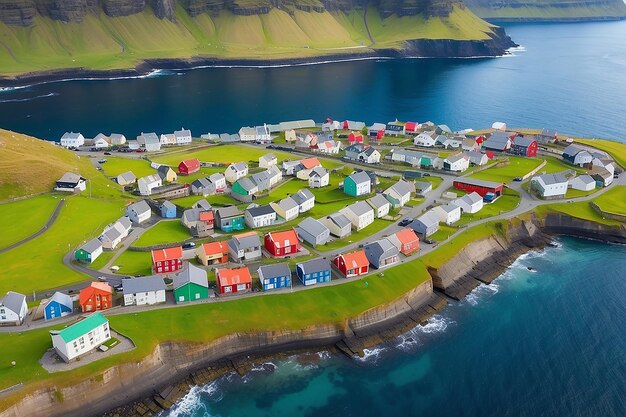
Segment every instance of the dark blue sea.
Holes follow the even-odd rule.
[[[321,351],[319,363],[302,362],[295,357],[258,366],[256,370],[243,378],[233,373],[205,386],[195,388],[166,416],[173,417],[240,416],[253,417],[300,416],[346,417],[419,416],[528,416],[564,416],[571,417],[608,416],[623,417],[626,413],[626,248],[566,238],[558,240],[560,246],[524,255],[491,285],[481,285],[465,301],[453,303],[426,325],[368,353],[365,359],[351,359]]]
[[[80,131],[88,138],[100,133],[119,132],[133,138],[142,131],[170,132],[183,126],[191,129],[194,134],[236,132],[241,126],[306,118],[321,121],[326,118],[363,120],[368,123],[394,120],[433,121],[456,129],[489,127],[493,121],[504,121],[514,127],[551,127],[565,133],[625,140],[626,110],[626,21],[570,24],[528,24],[507,26],[508,34],[523,47],[508,58],[490,59],[428,59],[381,61],[364,61],[282,68],[214,68],[172,72],[151,78],[103,81],[73,81],[40,85],[0,93],[0,126],[47,139],[58,140],[65,131]]]

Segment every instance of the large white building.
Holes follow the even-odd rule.
[[[84,354],[89,352],[98,347],[111,338],[111,334],[108,320],[99,313],[95,313],[60,331],[56,330],[50,331],[53,346],[58,355],[66,362],[69,362]]]
[[[73,147],[79,147],[84,145],[85,141],[84,136],[80,133],[70,132],[66,132],[61,138],[60,142],[61,146],[68,148]]]
[[[149,276],[147,277],[139,277],[128,279],[123,279],[122,282],[124,301],[124,306],[135,305],[151,305],[166,302],[166,286],[162,277],[160,276]]]
[[[532,177],[530,183],[532,188],[543,198],[564,198],[567,192],[568,186],[568,181],[560,172],[555,174],[548,174]]]
[[[140,194],[145,196],[150,195],[155,188],[162,186],[162,181],[161,177],[157,174],[154,174],[139,178],[137,181],[137,186]]]
[[[184,145],[191,144],[192,142],[192,135],[190,130],[188,129],[181,128],[181,130],[174,131],[174,135],[176,140],[176,144],[179,145]]]
[[[4,297],[0,299],[0,325],[14,325],[18,326],[22,324],[27,314],[28,309],[25,295],[11,291],[9,291]]]

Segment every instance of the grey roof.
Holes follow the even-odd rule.
[[[472,193],[464,195],[464,196],[459,199],[462,200],[470,205],[471,205],[478,202],[483,200],[483,197],[479,196],[481,195],[475,192],[472,192]]]
[[[172,203],[169,201],[165,201],[161,204],[161,208],[166,207],[168,209],[176,209],[176,206]]]
[[[292,199],[299,205],[303,204],[305,202],[315,198],[313,194],[312,194],[310,190],[305,188],[300,190],[296,193],[291,196]]]
[[[258,267],[259,276],[263,276],[265,278],[279,277],[286,276],[291,277],[291,271],[288,263],[279,263],[277,264],[265,265]]]
[[[494,132],[485,143],[485,146],[492,149],[500,150],[504,150],[507,142],[510,141],[507,133],[503,132]]]
[[[78,139],[81,134],[80,133],[72,132],[66,132],[62,137],[62,139]]]
[[[318,167],[313,168],[310,174],[310,176],[317,176],[321,177],[325,176],[328,172],[328,170],[327,170],[323,167],[318,166]]]
[[[67,294],[62,293],[57,291],[53,295],[48,301],[48,304],[54,301],[62,305],[70,306],[68,307],[72,308],[73,306],[73,302],[70,296]]]
[[[248,169],[248,165],[244,162],[236,162],[238,163],[234,163],[229,166],[230,167],[236,171],[243,171]]]
[[[249,191],[253,189],[258,186],[249,178],[247,177],[243,177],[245,178],[240,178],[238,181],[239,184],[244,190]]]
[[[379,259],[383,256],[386,258],[390,256],[397,255],[399,254],[397,247],[391,243],[388,239],[382,239],[363,246],[368,259]]]
[[[439,218],[436,213],[435,213],[431,210],[430,210],[425,213],[419,217],[414,220],[414,221],[422,223],[428,227],[434,225],[438,225],[439,223]]]
[[[374,147],[370,146],[364,150],[364,152],[367,156],[371,156],[377,150]]]
[[[160,165],[157,169],[158,173],[164,175],[166,175],[170,170],[174,171],[173,170],[170,166],[166,165]]]
[[[563,150],[563,155],[572,156],[574,156],[580,152],[584,150],[583,149],[573,144],[568,146]]]
[[[519,136],[514,139],[514,145],[519,146],[526,147],[530,146],[534,141],[535,143],[535,139],[531,137],[525,137]]]
[[[243,215],[243,212],[235,206],[229,206],[225,207],[222,207],[215,210],[216,214],[221,218],[223,218],[239,216]]]
[[[274,209],[269,205],[263,205],[265,206],[261,206],[250,208],[249,207],[246,211],[253,217],[261,216],[270,214],[275,213]]]
[[[414,183],[417,190],[424,191],[422,190],[427,190],[432,188],[432,183],[428,182],[416,181]]]
[[[19,315],[22,306],[25,301],[26,297],[25,295],[12,291],[8,291],[6,295],[0,300],[0,305],[1,305]]]
[[[393,148],[392,153],[396,155],[404,155],[406,161],[406,157],[420,158],[422,155],[422,153],[406,149],[401,148],[399,149],[394,149]]]
[[[225,179],[224,175],[221,173],[215,173],[206,178],[210,181],[210,182],[215,183],[223,179]]]
[[[393,185],[387,190],[385,191],[393,190],[400,195],[404,195],[412,193],[411,192],[411,188],[409,184],[405,181],[399,180],[401,181],[399,181]]]
[[[456,181],[465,184],[478,186],[492,188],[496,188],[502,185],[502,183],[499,183],[485,180],[477,179],[469,177],[460,177],[454,180]]]
[[[200,199],[191,207],[195,208],[199,208],[205,210],[205,211],[210,210],[211,210],[212,207],[210,203],[205,199]]]
[[[370,176],[364,171],[360,171],[350,175],[349,177],[353,179],[356,184],[362,183],[365,182],[370,182]]]
[[[460,207],[454,204],[450,203],[448,203],[448,204],[440,206],[438,206],[439,208],[443,210],[447,213],[451,213],[452,212],[460,209]]]
[[[149,276],[145,277],[138,277],[130,279],[122,279],[123,294],[127,295],[130,294],[134,294],[142,292],[146,292],[166,290],[166,286],[162,277],[158,276]]]
[[[132,171],[128,171],[118,175],[118,179],[121,178],[127,182],[132,182],[136,181],[136,177],[134,173]]]
[[[271,161],[278,158],[272,153],[267,153],[259,158],[265,161]]]
[[[102,247],[102,243],[101,242],[98,238],[94,238],[83,245],[79,248],[89,253],[92,253],[97,250],[97,249]]]
[[[365,214],[373,210],[369,204],[368,204],[364,201],[358,201],[346,207],[348,209],[358,216],[364,215]]]
[[[576,179],[586,184],[595,184],[595,180],[589,175],[585,175],[580,175],[570,180],[570,182]]]
[[[542,180],[542,181],[545,185],[549,185],[561,183],[565,183],[568,181],[567,180],[563,174],[559,173],[555,173],[551,174],[544,174],[533,178],[538,178]]]
[[[131,220],[127,217],[126,216],[122,217],[115,222],[113,226],[117,228],[120,226],[125,230],[129,230],[131,228],[132,224]]]
[[[553,129],[548,129],[544,128],[543,130],[542,128],[541,135],[544,136],[549,136],[553,137],[557,135],[557,131]]]
[[[200,213],[204,212],[205,210],[201,208],[191,208],[193,209],[188,209],[183,212],[182,219],[185,222],[189,222],[198,221],[199,219]]]
[[[467,155],[470,159],[473,158],[482,158],[484,154],[485,155],[486,155],[479,151],[465,151],[465,155]]]
[[[61,182],[78,184],[81,180],[85,181],[85,178],[78,175],[74,173],[68,172],[67,172],[56,182]]]
[[[250,176],[251,180],[255,185],[259,185],[265,181],[269,181],[269,179],[273,176],[267,171],[263,171],[258,173],[253,174]]]
[[[296,264],[303,270],[304,274],[307,274],[326,270],[330,270],[330,265],[329,261],[322,258],[318,258],[307,261]]]
[[[259,235],[255,234],[251,234],[243,236],[234,236],[230,239],[229,244],[232,242],[236,249],[242,250],[240,249],[256,248],[261,246]]]
[[[145,200],[141,200],[130,205],[128,208],[134,210],[137,214],[148,212],[146,211],[151,211],[150,207],[146,201]]]
[[[280,122],[279,124],[280,130],[301,129],[307,128],[311,128],[315,127],[315,123],[314,120],[310,119],[307,119],[303,120],[290,121]]]
[[[458,154],[451,155],[446,158],[450,163],[453,163],[458,161],[462,159],[468,158],[467,156],[462,153],[456,153]]]
[[[361,131],[365,126],[365,123],[363,122],[354,121],[346,120],[348,123],[348,129],[351,130]],[[342,126],[343,128],[343,124],[340,123]]]
[[[351,222],[350,221],[344,214],[337,212],[331,214],[327,216],[325,216],[340,228],[343,228],[347,226],[351,226]]]
[[[190,282],[208,288],[208,284],[207,273],[205,270],[195,266],[193,264],[189,263],[187,268],[183,270],[174,276],[173,283],[173,288],[176,289]]]
[[[380,208],[386,206],[384,205],[389,205],[389,201],[381,194],[376,194],[375,196],[368,199],[367,201],[373,206],[377,208]]]
[[[160,141],[156,133],[154,132],[148,133],[144,133],[142,132],[141,136],[143,136],[144,144],[153,143],[160,143]]]
[[[122,236],[122,232],[116,228],[114,227],[113,227],[104,232],[102,236],[106,236],[109,240],[113,241],[117,239]]]
[[[138,182],[142,182],[147,184],[156,182],[161,181],[161,177],[157,174],[150,174],[152,175],[145,176],[138,179]]]
[[[279,201],[278,205],[286,211],[300,206],[299,205],[292,197],[287,197]]]
[[[345,152],[353,152],[360,153],[364,151],[366,147],[364,144],[360,143],[355,143],[345,148]]]
[[[297,229],[301,229],[306,232],[313,236],[318,236],[326,232],[329,229],[319,221],[311,217],[307,217],[298,224]]]
[[[370,127],[369,125],[369,129],[374,130],[383,130],[387,127],[386,126],[384,123],[380,123],[376,122],[378,123],[373,123]]]
[[[188,129],[181,128],[181,130],[174,131],[174,135],[178,138],[178,137],[187,136],[191,136],[191,131]]]
[[[211,187],[211,183],[208,179],[204,178],[200,178],[195,180],[191,183],[192,187],[199,189]]]

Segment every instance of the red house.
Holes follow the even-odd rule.
[[[473,192],[476,192],[483,197],[488,193],[493,193],[497,197],[502,196],[503,188],[503,184],[489,181],[476,179],[467,177],[458,177],[453,183],[454,187],[460,190],[462,190],[469,194]]]
[[[368,260],[364,250],[360,250],[353,252],[339,255],[333,259],[333,264],[342,272],[345,277],[351,277],[363,275],[369,273],[369,260]]]
[[[530,157],[534,157],[537,155],[538,145],[537,141],[532,138],[528,138],[520,136],[516,137],[510,150],[512,154]]]
[[[196,158],[192,158],[194,159],[183,160],[178,166],[178,170],[180,175],[189,175],[199,171],[201,166],[200,161]]]
[[[271,232],[264,236],[264,248],[273,256],[282,256],[299,252],[298,251],[300,246],[297,232],[293,229],[280,232]]]
[[[183,260],[183,251],[181,245],[176,247],[168,248],[164,249],[152,250],[153,271],[157,273],[168,273],[177,271],[182,268]]]
[[[408,255],[418,250],[419,250],[419,238],[412,228],[405,228],[388,237],[388,239],[399,251],[405,255]]]
[[[348,137],[348,140],[350,144],[359,143],[363,143],[363,135],[359,132],[354,132],[354,131],[350,133]]]
[[[219,294],[229,294],[243,292],[249,292],[251,289],[251,284],[252,280],[248,267],[241,267],[243,268],[229,269],[216,269],[216,280]]]
[[[80,291],[79,296],[79,303],[83,313],[90,312],[94,312],[100,310],[105,310],[112,307],[112,288],[107,283],[101,282],[92,282],[90,286]]]
[[[419,129],[420,125],[418,123],[414,122],[406,122],[405,127],[405,132],[408,133],[416,133]]]

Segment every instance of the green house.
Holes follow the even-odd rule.
[[[77,250],[75,252],[75,259],[80,262],[91,263],[97,259],[103,251],[102,244],[100,240],[95,238],[90,241],[86,243]]]
[[[208,282],[207,273],[205,270],[195,266],[193,264],[189,264],[188,268],[182,271],[175,276],[173,281],[174,297],[176,304],[200,300],[203,299],[208,299]]]
[[[233,192],[242,195],[250,195],[254,194],[258,192],[258,188],[250,178],[245,177],[238,180],[232,185],[231,190]]]
[[[364,171],[360,171],[349,176],[344,180],[343,185],[343,190],[345,194],[355,197],[369,194],[371,191],[371,180],[368,174]]]
[[[420,159],[420,166],[423,168],[432,167],[433,163],[431,158],[424,156],[423,155]]]

